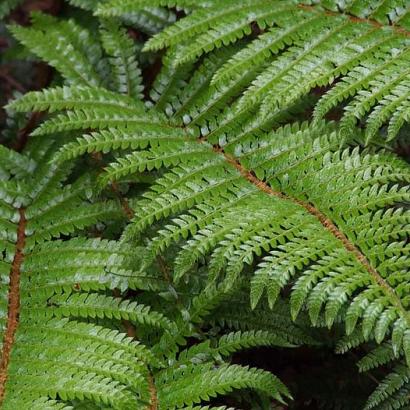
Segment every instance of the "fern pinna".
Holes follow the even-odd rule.
[[[251,387],[279,399],[288,393],[277,379],[262,372],[229,366],[215,363],[214,347],[207,341],[180,353],[178,344],[199,332],[197,326],[216,305],[223,325],[236,322],[224,318],[228,301],[246,293],[247,303],[256,313],[268,303],[273,317],[289,294],[289,315],[295,320],[306,313],[314,326],[344,325],[347,335],[338,342],[337,351],[343,352],[363,344],[375,347],[358,362],[362,372],[386,364],[391,371],[374,391],[366,406],[381,409],[406,408],[410,405],[409,382],[410,342],[408,230],[409,224],[409,165],[381,145],[397,136],[409,117],[408,68],[409,12],[407,2],[389,0],[378,2],[313,2],[265,0],[251,1],[118,1],[103,1],[95,14],[103,17],[98,35],[90,34],[71,20],[63,23],[49,19],[50,30],[45,40],[43,15],[35,15],[31,28],[11,27],[12,32],[25,45],[60,71],[64,85],[28,94],[9,106],[13,111],[49,111],[51,116],[34,131],[33,140],[60,133],[65,139],[51,163],[61,168],[87,153],[102,153],[102,163],[110,162],[97,177],[101,197],[118,184],[128,192],[127,207],[132,208],[133,217],[121,237],[121,246],[142,247],[143,260],[134,263],[131,277],[148,277],[165,260],[167,283],[161,294],[178,303],[162,333],[143,328],[139,333],[158,362],[169,359],[162,376],[154,372],[162,365],[149,364],[142,400],[163,408],[179,408],[208,398],[206,372],[227,377],[229,387]],[[142,101],[137,59],[131,59],[133,46],[116,20],[150,6],[183,8],[187,15],[146,42],[145,51],[168,47],[160,72],[149,90],[149,99]],[[289,328],[284,341],[275,339],[275,344],[300,343],[295,328]],[[61,38],[71,39],[70,52],[55,52]],[[173,377],[181,395],[172,399],[173,388],[164,381]],[[149,380],[154,380],[158,392],[152,400]],[[135,190],[135,182],[149,181],[149,187]],[[319,98],[316,87],[333,86]],[[198,368],[202,348],[211,350]],[[333,109],[338,122],[323,120]],[[190,351],[196,352],[187,371],[184,357],[192,357]],[[168,313],[161,303],[155,302],[157,313]],[[314,118],[306,122],[294,120],[308,117],[311,110]],[[189,395],[191,380],[198,390]],[[248,384],[238,384],[236,373]],[[168,364],[181,361],[178,370]],[[77,393],[70,405],[82,399]],[[86,38],[87,42],[87,53],[81,40]],[[167,393],[161,393],[162,380]]]

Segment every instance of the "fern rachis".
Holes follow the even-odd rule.
[[[9,291],[8,292],[8,311],[7,322],[3,340],[3,346],[0,367],[0,373],[2,376],[0,382],[0,402],[2,402],[4,397],[6,379],[10,358],[11,349],[13,345],[18,324],[19,309],[20,301],[19,282],[20,284],[20,271],[23,260],[23,253],[25,245],[25,237],[26,221],[24,208],[19,208],[19,219],[17,231],[17,238],[15,255],[11,267]]]

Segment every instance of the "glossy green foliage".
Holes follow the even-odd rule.
[[[1,290],[1,333],[3,354],[10,351],[2,409],[71,409],[81,405],[85,408],[146,409],[155,400],[156,408],[166,410],[188,406],[243,388],[254,389],[262,396],[281,401],[290,397],[286,387],[272,374],[263,370],[230,364],[225,359],[238,350],[258,346],[294,346],[294,337],[276,334],[272,331],[252,330],[237,331],[221,337],[219,341],[210,338],[189,349],[182,350],[177,344],[185,344],[184,338],[194,335],[190,323],[177,317],[173,320],[141,303],[113,295],[116,291],[132,289],[164,291],[160,278],[138,271],[142,250],[114,240],[88,239],[86,229],[100,223],[112,223],[125,217],[118,202],[97,199],[93,193],[95,181],[85,175],[70,183],[65,183],[73,167],[51,161],[59,147],[43,138],[38,140],[22,154],[1,147],[0,218],[1,233],[0,244],[1,253],[0,270],[3,286]],[[142,343],[130,337],[120,330],[125,320],[141,335]],[[207,303],[195,302],[195,297],[190,299],[196,309],[196,321],[210,310]],[[18,324],[14,331],[11,318],[18,308]],[[13,294],[19,298],[19,308],[13,305]],[[167,302],[159,310],[167,311]],[[12,334],[12,346],[7,342]]]
[[[137,397],[145,392],[129,376],[134,373],[144,374],[145,349],[117,331],[91,323],[94,317],[111,317],[113,310],[118,317],[127,317],[134,306],[97,293],[109,289],[129,287],[127,281],[113,272],[128,272],[127,259],[134,257],[129,249],[113,242],[81,237],[84,229],[101,221],[122,218],[122,212],[116,203],[97,203],[92,200],[92,179],[84,175],[69,185],[64,183],[71,170],[70,166],[60,166],[49,162],[56,150],[53,143],[38,143],[22,155],[3,148],[1,156],[8,156],[8,160],[0,165],[5,176],[1,181],[0,218],[2,237],[0,243],[2,254],[0,265],[4,285],[1,291],[1,333],[9,333],[12,292],[20,292],[19,326],[14,336],[14,346],[11,352],[5,398],[3,404],[3,409],[32,408],[32,403],[43,397],[55,398],[57,395],[64,400],[87,397],[98,403],[111,404],[114,409],[137,403]],[[141,317],[143,322],[161,324],[161,316],[146,311]],[[19,289],[14,288],[12,282],[19,276],[20,280]],[[139,322],[141,316],[133,314],[132,318]],[[62,241],[60,237],[72,239]],[[83,322],[81,318],[92,320]]]
[[[155,34],[176,20],[175,13],[165,8],[159,6],[163,4],[155,4],[155,2],[145,2],[138,10],[134,9],[126,10],[125,7],[116,13],[116,18],[126,25],[134,28],[148,34]],[[68,3],[76,7],[92,12],[105,3],[105,0],[67,0]],[[123,6],[125,6],[125,2],[123,2]]]
[[[393,331],[409,332],[408,315],[406,311],[407,249],[406,237],[409,218],[408,212],[399,205],[409,200],[408,184],[410,175],[406,165],[390,154],[347,148],[339,151],[339,131],[332,125],[302,125],[282,128],[273,133],[226,140],[223,155],[206,142],[198,143],[195,137],[185,136],[183,132],[174,140],[151,139],[148,146],[140,147],[109,166],[101,177],[102,184],[133,174],[165,167],[169,169],[134,206],[135,212],[134,222],[126,228],[125,239],[140,238],[147,229],[157,222],[163,220],[148,245],[147,265],[173,244],[181,248],[174,261],[174,280],[178,281],[191,272],[205,259],[209,269],[209,282],[222,281],[227,290],[234,285],[246,265],[252,265],[256,257],[262,257],[251,279],[251,302],[254,307],[266,290],[271,307],[283,287],[293,278],[299,278],[293,283],[292,314],[295,318],[302,307],[306,305],[313,323],[317,321],[322,308],[329,327],[343,311],[347,332],[351,334],[360,320],[365,338],[375,337],[380,343]],[[62,149],[62,155],[66,157],[65,150],[75,147],[78,154],[85,151],[83,146],[92,139],[87,137]],[[257,183],[251,183],[249,173],[256,175]],[[234,156],[241,168],[232,165]],[[103,137],[110,138],[108,129]]]
[[[249,278],[251,306],[256,307],[265,292],[272,309],[284,286],[292,285],[290,311],[293,319],[305,308],[313,324],[324,323],[329,327],[340,320],[344,321],[347,334],[352,336],[360,328],[361,343],[374,339],[379,343],[385,340],[391,341],[396,357],[409,357],[407,348],[410,333],[408,311],[408,236],[409,212],[400,205],[410,200],[408,187],[410,176],[407,165],[392,154],[372,149],[340,147],[340,129],[334,124],[294,124],[269,133],[260,130],[219,138],[217,148],[207,141],[205,135],[198,139],[198,130],[161,117],[154,110],[147,110],[144,115],[154,115],[158,120],[156,127],[167,129],[163,138],[159,132],[149,140],[130,123],[131,135],[120,125],[100,123],[101,130],[64,145],[55,163],[89,152],[127,151],[131,147],[132,151],[109,165],[100,177],[100,186],[140,173],[167,169],[141,198],[133,203],[135,214],[133,222],[125,229],[124,240],[131,241],[142,240],[147,245],[142,272],[172,248],[177,249],[173,262],[173,281],[192,280],[199,268],[206,266],[208,288],[217,285],[227,295],[245,275]],[[81,89],[74,104],[71,97],[65,100],[64,95],[74,95],[68,88],[29,94],[11,106],[15,109],[66,109],[66,113],[46,121],[37,133],[50,132],[64,116],[67,125],[75,107],[82,107],[92,93],[100,94],[101,102],[108,94],[89,89]],[[128,114],[128,106],[112,110],[114,117]],[[111,105],[120,98],[110,93]],[[88,122],[79,125],[73,122],[74,127],[87,128]],[[89,113],[86,106],[82,112]]]
[[[366,124],[366,141],[373,139],[381,128],[388,140],[395,138],[403,124],[410,119],[409,57],[410,11],[408,2],[392,0],[370,2],[350,1],[346,2],[328,1],[317,2],[268,0],[246,1],[229,1],[221,3],[214,1],[198,2],[192,13],[164,30],[149,40],[145,46],[145,50],[156,50],[168,47],[173,66],[183,66],[197,60],[200,56],[218,48],[241,41],[241,48],[213,74],[212,83],[217,89],[238,81],[247,74],[254,75],[238,105],[238,110],[246,112],[259,105],[261,114],[265,116],[275,110],[289,107],[320,86],[330,88],[315,105],[314,118],[318,122],[343,102],[344,110],[341,126],[345,137],[349,136],[357,122]],[[116,16],[120,10],[138,10],[148,2],[121,2],[113,0],[105,3],[97,10],[97,15]],[[157,2],[169,6],[178,5],[182,7],[189,6],[189,2]]]
[[[81,285],[79,292],[63,290],[47,295],[52,318],[113,326],[113,321],[130,320],[137,328],[138,338],[152,357],[141,372],[141,385],[121,372],[121,392],[134,393],[144,409],[155,400],[159,409],[200,408],[202,402],[237,389],[253,389],[268,407],[269,397],[279,402],[290,396],[278,378],[261,370],[229,364],[229,355],[242,348],[273,345],[283,347],[318,343],[306,329],[305,316],[312,327],[344,328],[345,334],[336,347],[341,353],[361,345],[377,346],[358,362],[362,372],[390,364],[392,369],[370,397],[366,408],[391,409],[408,407],[410,349],[409,278],[410,174],[408,164],[387,149],[380,149],[380,140],[394,138],[409,117],[409,13],[406,1],[358,2],[315,1],[313,5],[294,1],[261,0],[245,1],[111,1],[101,2],[94,13],[101,18],[99,34],[86,30],[70,20],[62,22],[37,14],[30,28],[11,27],[14,36],[62,74],[63,85],[29,93],[7,107],[15,112],[48,111],[48,116],[33,133],[33,139],[46,140],[56,134],[63,139],[47,166],[58,170],[84,163],[89,154],[102,165],[87,199],[91,207],[110,212],[104,201],[114,187],[121,186],[134,216],[122,232],[120,241],[108,241],[119,252],[126,252],[127,268],[105,260],[104,274],[113,276],[120,282]],[[149,7],[169,7],[185,16],[147,41],[143,49],[153,52],[167,47],[158,73],[149,88],[143,91],[138,49],[119,22],[126,15],[134,15]],[[68,227],[34,225],[26,245],[47,249],[107,242],[87,239],[79,233],[87,224],[73,221]],[[16,154],[0,149],[0,173],[21,178],[38,163],[30,155],[27,164]],[[142,290],[141,303],[115,298],[108,291],[114,288]],[[84,400],[86,408],[93,409],[98,397],[78,393],[65,399],[69,405]],[[327,114],[344,108],[339,122],[326,121]],[[61,394],[44,393],[59,407]],[[138,260],[130,262],[129,248],[139,250]],[[82,207],[68,214],[82,222]],[[10,188],[15,198],[25,198],[18,188]],[[71,236],[69,241],[54,241],[61,233]],[[180,347],[193,338],[198,342],[189,348]],[[229,335],[213,334],[228,327]],[[66,48],[58,48],[62,38]]]
[[[61,21],[47,15],[35,13],[32,17],[32,26],[25,28],[18,26],[11,26],[10,29],[19,40],[41,58],[47,60],[49,64],[57,69],[68,83],[78,85],[88,85],[104,87],[140,99],[142,90],[141,81],[141,74],[137,57],[137,47],[127,35],[126,30],[113,21],[101,23],[99,34],[90,32],[72,20]]]

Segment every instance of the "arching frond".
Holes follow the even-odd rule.
[[[72,239],[64,241],[50,241],[52,237],[68,234],[112,217],[109,207],[87,211],[87,200],[84,194],[90,188],[86,180],[81,179],[81,186],[62,186],[68,172],[48,163],[55,151],[46,148],[40,164],[10,151],[10,159],[19,158],[21,164],[25,159],[35,171],[34,176],[28,172],[1,182],[2,187],[14,185],[20,191],[18,197],[2,197],[2,207],[10,212],[1,216],[10,235],[1,246],[3,256],[1,264],[2,277],[8,279],[1,292],[2,318],[2,348],[1,365],[3,378],[0,391],[3,408],[32,408],[38,399],[38,409],[54,404],[42,398],[79,399],[87,398],[97,403],[104,403],[115,408],[125,408],[145,400],[148,393],[144,380],[149,362],[147,349],[116,331],[93,324],[92,319],[96,317],[119,318],[126,317],[140,323],[156,326],[163,321],[162,316],[141,306],[137,309],[129,304],[95,292],[127,286],[126,282],[121,283],[121,277],[105,270],[109,269],[126,270],[126,252],[113,243],[98,240]],[[70,205],[82,209],[74,223],[75,214],[66,214]],[[88,318],[90,322],[79,322],[75,319]]]
[[[103,23],[101,37],[102,43],[105,50],[110,57],[110,61],[111,71],[115,80],[115,90],[121,93],[126,94],[135,99],[141,99],[143,87],[142,84],[141,71],[138,65],[137,55],[137,50],[132,40],[127,35],[126,31],[111,21]]]
[[[155,144],[145,145],[109,166],[102,180],[109,181],[147,170],[166,168],[171,169],[135,205],[135,222],[127,228],[125,238],[139,237],[152,224],[167,217],[168,227],[159,231],[149,245],[152,259],[172,244],[181,247],[175,259],[174,277],[177,281],[209,257],[209,281],[222,280],[227,290],[233,285],[245,267],[253,264],[256,258],[261,258],[251,281],[251,302],[255,307],[265,291],[272,307],[283,287],[292,282],[291,309],[294,318],[305,305],[314,324],[322,311],[328,326],[332,325],[342,308],[347,308],[345,315],[347,333],[352,333],[360,320],[364,338],[374,337],[379,343],[398,329],[408,330],[405,289],[408,212],[399,205],[409,201],[408,179],[409,175],[406,165],[390,154],[347,149],[339,151],[340,135],[333,125],[316,125],[286,126],[274,133],[239,136],[216,147],[189,134],[177,141],[156,140]],[[395,349],[402,349],[402,342],[394,338]],[[182,133],[176,124],[168,127]]]
[[[288,107],[316,88],[334,86],[325,93],[317,104],[314,113],[315,120],[319,120],[341,103],[345,103],[345,114],[342,122],[345,136],[349,135],[358,121],[366,122],[366,139],[371,141],[385,124],[389,123],[387,138],[392,140],[408,117],[409,91],[407,68],[409,64],[409,22],[410,10],[406,2],[386,1],[373,3],[356,1],[342,3],[334,1],[310,2],[294,1],[260,0],[236,2],[232,1],[199,3],[192,13],[168,27],[148,41],[144,49],[155,50],[170,46],[173,51],[172,62],[176,66],[197,60],[201,55],[248,37],[254,41],[245,42],[241,49],[215,73],[212,82],[217,87],[247,73],[255,73],[255,66],[266,63],[261,73],[251,83],[240,102],[240,107],[245,111],[260,105],[265,116],[274,109]],[[116,1],[110,1],[101,6],[97,14],[115,15],[118,6]],[[144,5],[143,1],[126,5],[127,10],[137,10]],[[166,6],[186,6],[184,1],[176,1]],[[261,35],[249,37],[256,32]]]

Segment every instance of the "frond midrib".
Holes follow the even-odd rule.
[[[15,247],[15,253],[10,272],[10,277],[8,295],[8,305],[7,320],[3,340],[3,345],[1,354],[0,371],[0,407],[3,402],[5,395],[5,387],[8,376],[8,370],[11,352],[14,344],[16,331],[19,323],[20,301],[20,277],[24,256],[24,250],[26,238],[26,233],[25,231],[27,222],[24,208],[20,208],[19,213],[20,217],[17,229],[17,239]]]
[[[383,29],[387,27],[397,34],[405,36],[410,38],[410,31],[402,27],[395,25],[385,25],[380,23],[375,20],[371,19],[358,17],[351,14],[334,12],[329,10],[324,9],[320,9],[316,6],[309,5],[305,4],[298,4],[297,7],[302,9],[319,14],[323,14],[334,17],[342,15],[346,16],[352,23],[361,24],[368,24],[373,26],[377,29]]]

